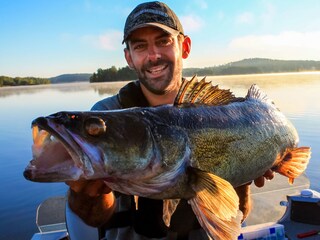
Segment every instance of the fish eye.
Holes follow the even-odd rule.
[[[89,135],[94,136],[99,136],[106,132],[106,127],[105,122],[100,118],[96,117],[93,117],[86,119],[84,125],[86,131]]]

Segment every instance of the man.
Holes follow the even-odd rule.
[[[124,54],[129,67],[135,70],[139,80],[130,83],[121,89],[117,95],[100,101],[93,106],[92,110],[102,110],[135,107],[156,106],[164,104],[172,104],[178,92],[182,79],[182,60],[188,58],[191,48],[191,39],[185,35],[181,23],[173,11],[166,4],[159,2],[149,2],[138,5],[129,15],[125,24],[123,41],[126,45]],[[74,212],[87,224],[100,227],[100,238],[105,235],[107,239],[147,239],[151,238],[162,239],[209,239],[201,228],[189,205],[182,199],[171,219],[170,229],[162,221],[162,201],[143,198],[139,198],[137,211],[133,197],[116,193],[117,197],[101,180],[87,181],[67,182],[70,187],[68,203],[67,222],[71,222],[70,217]],[[255,180],[256,186],[263,186],[264,177]],[[272,172],[267,172],[266,178],[272,178]],[[68,231],[74,231],[69,224]]]

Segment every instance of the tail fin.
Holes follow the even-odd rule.
[[[240,233],[242,214],[240,210],[238,210],[239,204],[239,199],[234,189],[230,183],[215,175],[194,168],[190,168],[191,174],[195,177],[195,181],[191,185],[193,189],[196,193],[195,197],[189,200],[190,203],[194,212],[197,217],[200,224],[207,233],[212,239],[228,240],[233,239],[237,239]]]
[[[294,181],[294,177],[295,178],[302,174],[305,170],[308,164],[309,160],[311,156],[311,148],[309,147],[298,147],[300,148],[287,149],[283,156],[279,162],[274,168],[273,166],[273,170],[289,178],[289,182],[291,185]]]

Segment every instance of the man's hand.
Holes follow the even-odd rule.
[[[73,212],[77,214],[83,221],[89,225],[96,227],[108,221],[113,214],[116,205],[115,200],[113,193],[109,187],[107,187],[103,180],[80,180],[76,181],[69,181],[65,183],[70,186],[70,190],[68,196],[68,201],[69,205]]]
[[[111,192],[111,189],[105,184],[103,180],[80,180],[76,181],[69,181],[65,183],[75,192],[85,194],[91,197],[95,197],[99,196],[103,194],[107,194]]]
[[[255,179],[254,182],[255,185],[260,188],[261,187],[263,187],[265,182],[265,179],[270,180],[274,178],[274,172],[270,169],[266,171],[264,175],[260,177]]]

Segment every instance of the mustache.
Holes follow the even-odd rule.
[[[167,60],[161,59],[158,60],[154,62],[150,62],[150,61],[147,63],[143,65],[142,70],[145,70],[143,71],[150,69],[148,68],[154,67],[160,65],[167,65],[171,66],[172,64],[172,62]]]

